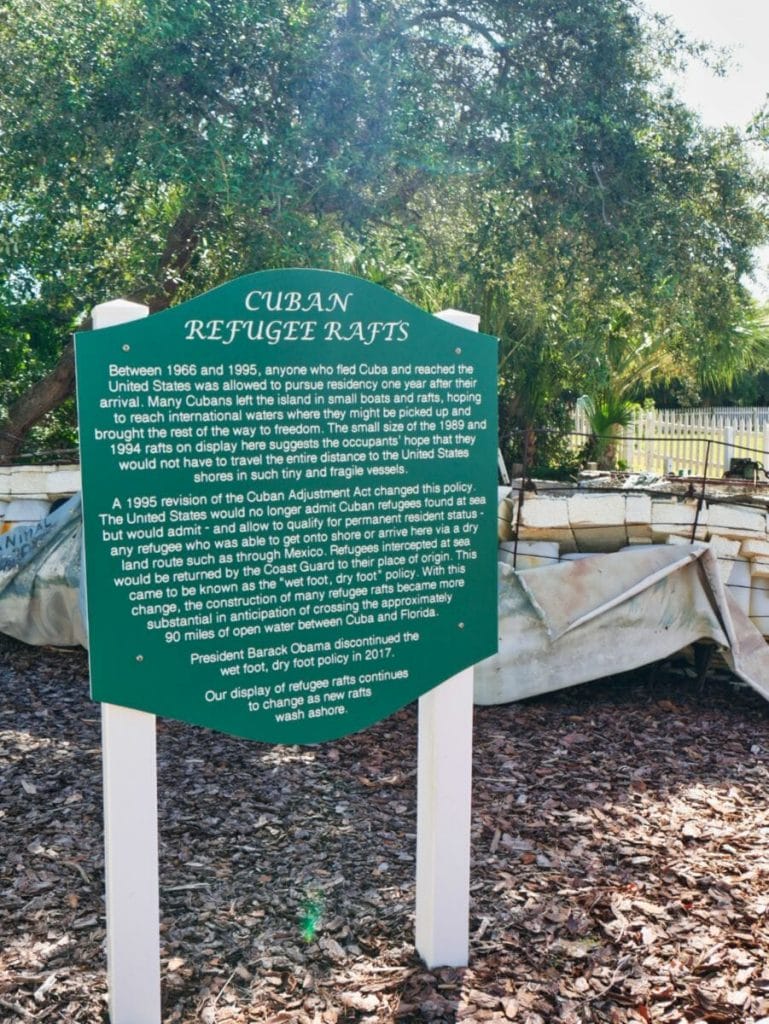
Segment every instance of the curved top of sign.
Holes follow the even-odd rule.
[[[290,268],[255,272],[236,278],[179,304],[153,314],[149,319],[157,330],[167,330],[170,324],[194,320],[224,322],[220,325],[213,324],[205,331],[192,327],[190,341],[214,341],[225,347],[239,343],[260,342],[271,347],[321,340],[327,345],[356,342],[365,348],[408,340],[401,333],[376,324],[407,323],[429,331],[438,319],[444,339],[467,328],[438,318],[399,295],[373,282],[341,272],[316,269]],[[310,321],[331,324],[323,336],[295,335],[290,326],[280,338],[275,332],[257,337],[253,327],[249,335],[249,325],[259,321],[289,323]],[[137,340],[147,336],[145,319],[141,328],[136,320],[105,329],[136,334]],[[80,344],[88,344],[95,336],[89,331],[76,335]],[[479,344],[483,339],[495,346],[498,339],[473,331]],[[332,325],[345,323],[351,326],[346,334]],[[369,332],[355,329],[356,324],[369,325]],[[375,310],[379,319],[367,315]]]
[[[496,340],[440,320],[378,285],[336,272],[294,269],[249,274],[156,315],[76,337],[92,688],[93,697],[268,742],[313,743],[363,729],[496,650]]]

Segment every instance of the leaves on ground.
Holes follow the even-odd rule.
[[[701,692],[686,671],[668,663],[655,673],[653,687],[641,672],[519,704],[476,709],[470,968],[428,971],[413,951],[416,749],[416,707],[410,707],[363,733],[316,747],[271,747],[164,720],[158,726],[163,1024],[383,1024],[389,1022],[515,1021],[521,1024],[765,1022],[769,1012],[769,707],[718,669]],[[86,659],[82,652],[37,650],[0,637],[0,674],[5,698],[0,720],[0,935],[0,1021],[106,1022],[99,708],[88,699]]]

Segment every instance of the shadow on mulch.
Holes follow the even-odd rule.
[[[769,899],[765,896],[769,858],[769,706],[717,667],[701,690],[687,662],[661,665],[651,686],[646,670],[515,704],[476,710],[471,898],[471,961],[468,970],[426,971],[413,952],[416,742],[416,711],[413,705],[362,733],[315,747],[272,747],[169,721],[158,722],[163,1022],[336,1024],[433,1021],[608,1022],[758,1021],[769,1015]],[[5,698],[0,720],[2,895],[0,899],[0,1020],[105,1020],[103,881],[98,707],[88,699],[85,653],[36,650],[0,637],[0,678]]]

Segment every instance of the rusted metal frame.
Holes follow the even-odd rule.
[[[703,471],[702,484],[695,513],[690,542],[694,544],[696,537],[696,533],[701,512],[703,506],[705,501],[706,491],[706,484],[712,439],[708,439],[706,443],[706,451]]]
[[[528,448],[529,434],[528,430],[524,430],[523,443],[521,480],[516,520],[516,525],[513,552],[513,566],[514,572],[517,568],[518,541],[521,524],[526,479],[528,474]]]

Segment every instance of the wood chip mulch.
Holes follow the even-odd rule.
[[[514,705],[476,709],[470,968],[427,971],[413,951],[416,710],[411,706],[363,733],[313,748],[269,747],[169,721],[159,722],[163,1024],[353,1024],[476,1021],[577,1024],[581,1022],[732,1022],[769,1024],[769,706],[718,668],[701,689],[686,664],[667,663],[651,679],[645,671]],[[33,649],[4,637],[0,639],[0,684],[4,698],[0,729],[0,1021],[106,1022],[99,712],[89,700],[84,652]]]

